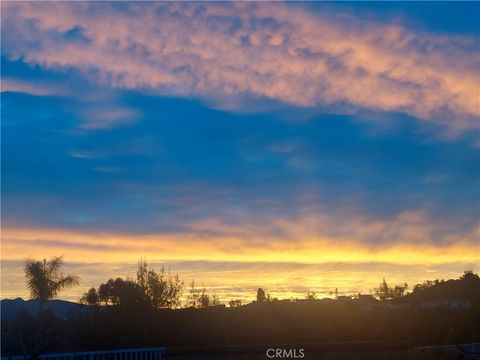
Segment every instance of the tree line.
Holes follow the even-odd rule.
[[[102,283],[98,288],[92,287],[80,298],[80,303],[92,306],[115,306],[119,307],[142,306],[150,307],[154,309],[170,308],[171,309],[182,307],[182,297],[185,291],[185,283],[179,278],[178,274],[173,274],[163,266],[157,271],[148,265],[144,258],[139,261],[135,279],[124,279],[119,277],[115,279],[109,279],[106,283]],[[210,294],[204,286],[200,288],[196,286],[193,280],[190,285],[186,299],[185,307],[200,308],[205,308],[211,306],[216,306],[221,304],[219,297],[215,293]],[[232,300],[233,305],[237,304],[241,300]]]
[[[179,278],[178,274],[173,274],[163,266],[158,271],[149,266],[145,259],[141,259],[138,264],[135,279],[117,277],[90,289],[80,298],[80,303],[91,306],[111,306],[120,308],[143,307],[155,309],[173,309],[182,307],[182,299],[186,290],[184,282]],[[79,277],[75,275],[64,275],[62,271],[64,264],[63,257],[55,257],[50,260],[26,260],[24,268],[27,286],[31,299],[38,299],[40,303],[39,314],[43,311],[45,302],[56,297],[60,291],[75,286],[79,284]],[[210,293],[204,286],[197,287],[193,280],[187,290],[186,299],[183,307],[192,308],[204,308],[221,305],[220,299],[214,292]],[[371,294],[380,300],[385,301],[402,297],[407,295],[408,283],[390,286],[384,278],[378,287],[371,290]],[[260,303],[265,303],[278,301],[278,299],[265,292],[262,288],[257,288],[256,301]],[[435,285],[442,284],[444,280],[427,281],[413,287],[413,293],[418,293]],[[229,307],[238,307],[244,304],[240,299],[233,299],[228,302]],[[471,271],[465,271],[461,278],[479,277]],[[317,295],[313,292],[309,292],[304,298],[311,300],[317,299]],[[338,288],[329,293],[338,299]],[[353,294],[351,298],[359,298],[360,294]]]
[[[200,346],[263,343],[293,342],[385,340],[404,338],[420,345],[448,342],[453,343],[469,342],[479,338],[480,332],[478,325],[480,318],[480,278],[471,271],[465,272],[459,279],[426,281],[413,287],[411,294],[416,296],[416,301],[449,297],[470,299],[472,306],[461,311],[443,307],[437,308],[433,311],[414,306],[398,311],[382,306],[374,311],[364,312],[352,302],[334,302],[329,305],[314,301],[318,296],[312,291],[305,296],[308,300],[300,307],[289,301],[282,302],[267,293],[260,287],[257,291],[256,301],[267,306],[244,306],[240,300],[234,299],[229,302],[230,307],[239,309],[232,310],[217,306],[220,302],[217,296],[192,282],[187,288],[179,277],[164,268],[152,269],[145,260],[140,260],[135,278],[121,278],[111,279],[87,291],[82,297],[82,302],[92,306],[80,307],[65,318],[56,318],[51,308],[44,306],[47,301],[53,299],[63,290],[78,284],[80,278],[63,272],[63,260],[60,256],[49,261],[28,260],[25,264],[25,273],[28,287],[32,298],[39,300],[41,307],[36,317],[23,310],[13,319],[2,318],[1,354],[20,355],[36,360],[43,353],[116,348],[163,346]],[[390,299],[403,296],[407,300],[407,285],[389,285],[384,279],[371,293],[378,298],[386,301]],[[331,293],[338,298],[338,288]],[[181,308],[175,311],[161,309]]]

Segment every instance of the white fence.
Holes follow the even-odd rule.
[[[81,352],[59,353],[44,354],[39,356],[39,360],[162,360],[166,348],[141,348],[139,349],[129,349],[111,350],[95,351]],[[12,357],[2,356],[1,360],[29,360],[31,357],[18,356]]]
[[[447,358],[447,356],[451,356],[451,358],[459,358],[467,360],[480,360],[480,343],[469,343],[471,344],[451,345],[427,346],[415,349],[422,353],[428,354],[431,356],[435,356],[439,358]]]
[[[463,355],[465,359],[470,360],[480,360],[480,343],[473,343],[469,344],[465,344],[456,346]]]

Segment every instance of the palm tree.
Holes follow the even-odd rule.
[[[39,317],[42,313],[45,302],[56,297],[59,291],[79,284],[79,280],[78,276],[72,275],[63,275],[60,269],[64,266],[63,257],[54,257],[49,261],[43,260],[43,262],[30,259],[26,259],[24,268],[27,287],[30,292],[31,299],[40,300]]]

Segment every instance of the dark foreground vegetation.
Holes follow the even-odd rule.
[[[190,289],[186,308],[179,308],[179,296],[182,290],[181,281],[163,272],[149,272],[146,264],[140,263],[138,281],[118,279],[102,284],[99,288],[87,292],[83,299],[84,305],[80,305],[65,318],[56,318],[45,302],[49,303],[55,294],[44,289],[45,298],[35,297],[41,304],[41,310],[35,315],[22,310],[13,318],[2,317],[2,355],[31,355],[35,357],[43,353],[80,351],[102,349],[148,347],[164,346],[168,348],[181,347],[297,343],[376,342],[395,342],[402,341],[410,347],[440,344],[457,344],[480,341],[480,278],[472,272],[467,272],[456,280],[429,281],[414,287],[412,292],[407,294],[397,287],[389,288],[385,281],[378,287],[380,301],[369,295],[360,295],[335,299],[318,299],[312,294],[301,300],[273,300],[260,288],[255,302],[244,305],[232,300],[229,308],[219,304],[218,299],[212,296],[208,297],[204,290]],[[77,282],[76,278],[58,275],[50,284],[58,282],[64,286]],[[55,274],[54,269],[49,272]]]
[[[201,309],[169,309],[157,310],[137,308],[99,308],[81,315],[74,315],[65,320],[55,319],[48,310],[39,318],[23,313],[13,320],[4,320],[2,324],[2,355],[30,353],[34,351],[49,352],[158,346],[174,347],[191,346],[255,344],[270,343],[292,343],[342,341],[379,341],[406,340],[412,346],[432,344],[454,344],[480,340],[480,307],[478,303],[469,309],[453,309],[442,307],[432,309],[418,308],[392,309],[380,307],[369,311],[362,310],[354,303],[335,303],[326,304],[314,302],[297,303],[280,302],[256,303],[236,308],[212,307]],[[43,341],[38,335],[42,329],[47,331]]]

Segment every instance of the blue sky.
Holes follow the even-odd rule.
[[[159,237],[152,249],[154,259],[172,235],[179,244],[183,237],[197,237],[197,246],[216,246],[215,259],[224,251],[225,262],[236,248],[252,252],[286,245],[330,249],[338,243],[368,249],[402,246],[441,250],[458,245],[473,250],[469,262],[478,254],[479,175],[478,90],[478,3],[343,3],[292,4],[128,3],[2,3],[2,220],[5,228],[3,258],[16,261],[26,255],[37,256],[40,247],[49,256],[81,249],[93,257],[111,248],[95,234]],[[141,256],[147,247],[117,240],[117,248],[133,257]],[[182,260],[210,260],[208,253],[195,256],[177,251],[175,257]]]
[[[298,120],[294,109],[282,115],[280,111],[246,114],[238,114],[209,108],[195,100],[168,98],[123,91],[115,94],[116,101],[140,114],[135,120],[110,129],[94,130],[78,129],[83,120],[78,113],[92,105],[81,100],[54,96],[32,96],[27,94],[7,93],[3,94],[3,190],[6,221],[19,219],[27,225],[61,225],[74,228],[110,228],[128,232],[157,231],[181,225],[184,221],[231,214],[233,219],[236,212],[253,213],[255,217],[300,216],[304,206],[335,212],[344,206],[357,206],[374,217],[390,217],[413,208],[427,210],[439,221],[458,222],[460,232],[465,225],[475,226],[478,207],[478,151],[474,132],[448,139],[440,138],[430,129],[419,130],[414,118],[397,113],[381,124],[371,118],[333,114],[312,114],[309,120]],[[159,212],[166,221],[151,221]],[[58,211],[42,211],[50,205],[55,205]]]

